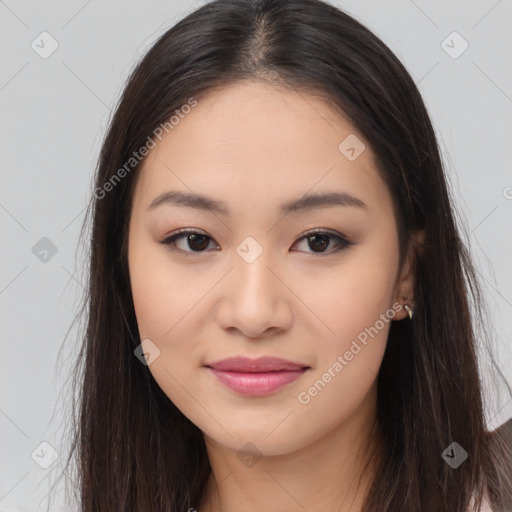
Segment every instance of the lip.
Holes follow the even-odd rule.
[[[267,395],[298,379],[301,375],[311,368],[307,365],[273,357],[266,356],[256,359],[241,357],[230,358],[215,362],[209,363],[205,365],[217,378],[222,384],[239,393],[249,396],[262,396]]]
[[[221,371],[246,372],[271,372],[284,370],[289,371],[295,371],[310,367],[306,364],[294,362],[275,357],[265,356],[255,359],[247,358],[249,357],[238,356],[204,364],[206,366]]]

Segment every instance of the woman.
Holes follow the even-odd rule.
[[[87,330],[77,366],[77,383],[81,390],[75,441],[70,457],[75,454],[82,510],[164,511],[321,510],[371,512],[512,511],[512,449],[506,427],[487,433],[476,355],[478,322],[482,319],[482,301],[472,262],[457,228],[435,135],[422,99],[410,75],[383,42],[349,15],[319,0],[218,0],[202,6],[164,34],[141,60],[128,81],[102,147],[91,205],[92,223]]]

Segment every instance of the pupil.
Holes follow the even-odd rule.
[[[208,244],[207,236],[198,234],[190,234],[188,238],[189,238],[189,247],[192,249],[198,250],[202,250],[207,248]],[[203,244],[199,243],[199,247],[194,247],[193,244],[197,242],[198,238],[200,242],[202,238]]]
[[[328,247],[328,240],[326,244],[325,242],[328,237],[327,235],[320,235],[316,234],[308,237],[308,242],[310,243],[315,239],[323,239],[323,242],[318,243],[314,242],[312,247],[311,245],[309,246],[313,249],[317,249],[319,248],[324,250],[327,245]]]

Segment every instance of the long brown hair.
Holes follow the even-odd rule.
[[[140,341],[133,305],[127,263],[127,232],[136,177],[140,164],[125,166],[159,126],[194,98],[198,102],[211,88],[229,85],[241,80],[265,80],[300,92],[320,95],[360,130],[376,155],[379,170],[392,195],[397,222],[402,264],[412,231],[425,230],[425,250],[415,260],[415,316],[411,322],[392,322],[378,381],[378,422],[384,453],[364,505],[364,512],[465,512],[473,494],[478,505],[486,489],[496,511],[512,510],[512,447],[504,428],[488,433],[477,356],[480,347],[490,343],[486,310],[475,270],[456,219],[436,137],[424,103],[409,73],[385,44],[351,16],[321,0],[216,0],[195,10],[163,34],[136,65],[126,85],[106,133],[94,179],[96,184],[81,234],[92,218],[87,288],[81,313],[86,317],[82,344],[73,372],[77,399],[73,424],[73,441],[68,460],[77,462],[74,471],[82,511],[185,511],[199,506],[210,468],[201,431],[177,409],[156,383],[149,370],[133,354]],[[454,470],[440,455],[454,441],[468,453],[468,459]],[[126,172],[113,175],[124,166]]]

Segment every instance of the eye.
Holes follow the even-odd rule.
[[[312,248],[314,253],[321,254],[326,253],[325,249],[330,246],[330,239],[335,241],[334,248],[327,252],[327,254],[336,253],[355,244],[351,242],[345,236],[335,232],[323,230],[315,230],[308,233],[299,239],[298,241],[305,240],[310,248]]]
[[[204,233],[193,230],[184,229],[176,232],[158,243],[160,244],[182,252],[187,256],[192,254],[205,252],[209,245],[209,241],[214,240]],[[331,239],[335,241],[334,247],[326,253],[331,254],[343,250],[355,244],[351,242],[344,236],[338,233],[324,230],[315,230],[307,233],[299,239],[296,243],[305,240],[313,253],[320,254],[325,254],[325,249],[329,247]],[[184,239],[181,247],[177,244]]]
[[[204,251],[209,245],[208,241],[212,239],[207,235],[198,231],[182,229],[176,232],[165,239],[159,242],[162,245],[171,247],[171,249],[176,249],[188,254],[185,255],[193,254],[195,252],[199,253]],[[178,242],[180,242],[185,238],[182,248],[178,246]],[[192,251],[187,250],[187,245]]]

